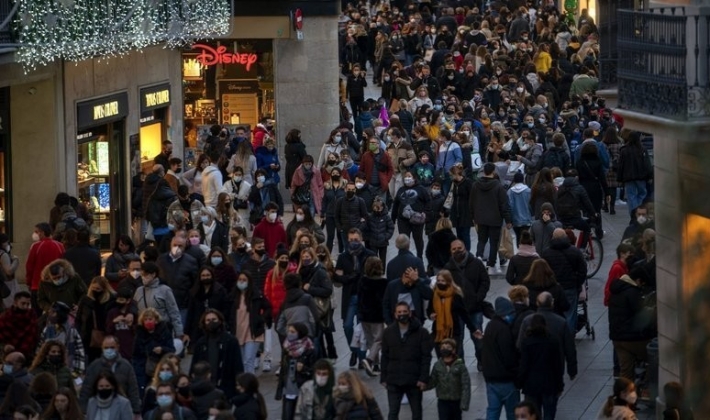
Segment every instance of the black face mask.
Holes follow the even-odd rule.
[[[449,287],[449,285],[445,284],[437,284],[436,286],[438,289],[443,291],[448,289]]]
[[[441,357],[448,357],[452,355],[453,353],[454,352],[450,349],[446,348],[447,349],[441,349],[440,352]]]
[[[98,397],[105,400],[113,396],[114,392],[114,390],[112,389],[98,389],[97,392]]]
[[[63,360],[61,355],[49,355],[47,358],[50,363],[54,365],[58,365],[62,364]]]
[[[188,398],[190,395],[190,387],[188,386],[182,386],[184,387],[179,387],[177,388],[178,394],[186,398]]]
[[[410,320],[410,316],[408,315],[401,315],[397,316],[397,321],[401,324],[409,324]]]
[[[266,250],[264,249],[255,249],[254,251],[257,255],[262,256],[264,256],[266,254]]]
[[[288,267],[289,261],[279,261],[278,264],[280,269],[286,269]]]
[[[221,327],[221,323],[218,321],[214,322],[210,322],[206,324],[205,328],[208,332],[213,333],[215,333],[219,331]]]
[[[239,247],[238,246],[237,251],[241,253],[246,253],[247,249],[248,248],[244,246],[243,247]]]
[[[347,191],[346,193],[346,197],[349,199],[351,199],[355,196],[355,192],[353,191]]]

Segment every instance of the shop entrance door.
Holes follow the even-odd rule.
[[[128,174],[126,158],[125,119],[108,124],[91,128],[79,134],[78,145],[78,189],[79,199],[88,209],[94,221],[91,228],[93,244],[104,251],[112,249],[118,237],[129,232],[127,220],[130,212],[130,207],[128,203],[126,174]]]

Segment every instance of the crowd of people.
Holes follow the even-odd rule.
[[[274,370],[278,377],[274,398],[282,402],[282,419],[363,419],[398,418],[404,400],[415,420],[423,418],[422,393],[434,389],[440,419],[461,419],[471,406],[471,374],[463,360],[465,337],[472,338],[477,370],[486,382],[487,419],[554,419],[564,382],[578,375],[575,335],[579,330],[578,303],[586,297],[586,261],[569,228],[603,238],[602,214],[631,219],[606,282],[604,297],[615,355],[613,394],[601,409],[599,417],[631,419],[645,382],[634,370],[647,359],[646,346],[655,335],[655,244],[651,182],[653,169],[640,133],[623,130],[623,123],[595,92],[598,86],[598,36],[593,19],[583,10],[578,20],[566,18],[555,1],[380,1],[344,3],[340,23],[342,86],[341,120],[317,150],[308,150],[297,128],[286,133],[282,167],[273,120],[264,116],[252,134],[239,127],[234,135],[215,123],[193,168],[183,173],[183,160],[172,156],[172,142],[165,141],[151,171],[134,177],[131,204],[140,242],[131,235],[119,235],[105,264],[93,241],[91,212],[75,198],[60,192],[47,222],[37,223],[25,265],[27,292],[14,279],[20,262],[12,253],[9,237],[0,234],[0,289],[5,309],[0,318],[3,370],[0,376],[0,419],[264,419],[268,416],[258,377]],[[683,419],[691,418],[678,385],[666,386],[668,408]],[[491,276],[504,276],[511,286],[507,296],[490,301]],[[387,391],[386,408],[358,372],[377,378]],[[338,355],[333,334],[342,327],[350,352]],[[367,81],[382,89],[379,98],[366,98]],[[340,357],[348,357],[350,370],[335,372],[334,363]],[[623,197],[630,213],[615,214]]]

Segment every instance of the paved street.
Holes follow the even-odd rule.
[[[627,225],[626,206],[618,206],[616,216],[604,215],[604,228],[606,232],[603,242],[605,252],[603,265],[597,276],[589,280],[590,294],[589,316],[596,333],[596,340],[587,337],[583,330],[578,333],[576,341],[578,355],[579,373],[575,381],[570,382],[569,378],[565,376],[566,383],[564,392],[560,400],[557,418],[561,420],[582,419],[594,419],[607,396],[612,393],[612,345],[608,338],[607,312],[602,302],[603,286],[612,261],[615,257],[615,250]],[[463,417],[467,419],[485,419],[486,401],[485,383],[481,373],[477,372],[472,341],[467,337],[465,344],[466,363],[472,378],[472,399],[470,411]],[[280,419],[281,403],[274,400],[276,377],[273,372],[260,375],[261,389],[265,396],[269,410],[269,419]],[[336,320],[336,342],[339,358],[336,364],[336,373],[348,369],[349,351],[342,327],[342,321]],[[379,383],[379,378],[370,378],[360,370],[363,379],[372,389],[385,416],[387,412],[387,400],[386,391]],[[491,287],[487,300],[493,302],[497,296],[507,296],[508,285],[503,276],[492,276]],[[424,414],[427,419],[437,418],[435,391],[425,392],[424,401]],[[653,410],[645,409],[638,413],[640,419],[651,419]],[[409,419],[411,415],[408,407],[404,405],[400,415],[400,419]],[[388,259],[395,255],[396,250],[393,244],[388,251]],[[472,245],[475,249],[476,237],[475,232],[472,236]],[[291,215],[286,215],[284,220],[290,220]],[[335,289],[338,296],[341,290]]]

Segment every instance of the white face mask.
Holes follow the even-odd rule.
[[[637,221],[639,224],[643,224],[647,222],[648,218],[645,216],[642,215],[637,217]]]
[[[315,381],[318,386],[322,387],[326,385],[328,381],[328,376],[319,375],[315,375]]]
[[[273,212],[271,213],[269,213],[268,216],[267,215],[269,221],[273,223],[274,222],[276,221],[277,217],[277,213]]]
[[[33,232],[32,235],[32,241],[34,242],[38,242],[40,239],[39,234],[35,232]]]
[[[357,189],[361,189],[363,188],[365,184],[360,182],[356,183],[355,184],[355,185]]]
[[[296,221],[298,222],[302,222],[304,219],[304,215],[296,214]]]
[[[346,393],[349,392],[350,388],[348,385],[339,385],[337,386],[338,390],[342,393]]]
[[[626,402],[627,402],[631,405],[635,404],[636,402],[638,397],[636,391],[634,391],[630,393],[624,398]]]
[[[263,184],[265,181],[265,176],[261,175],[263,176],[258,176],[257,178],[257,182]]]
[[[520,94],[521,93],[523,93],[524,89],[525,88],[519,87],[517,89],[516,87],[516,92]]]
[[[131,276],[135,279],[136,279],[140,278],[141,274],[140,270],[135,270],[131,272]]]

